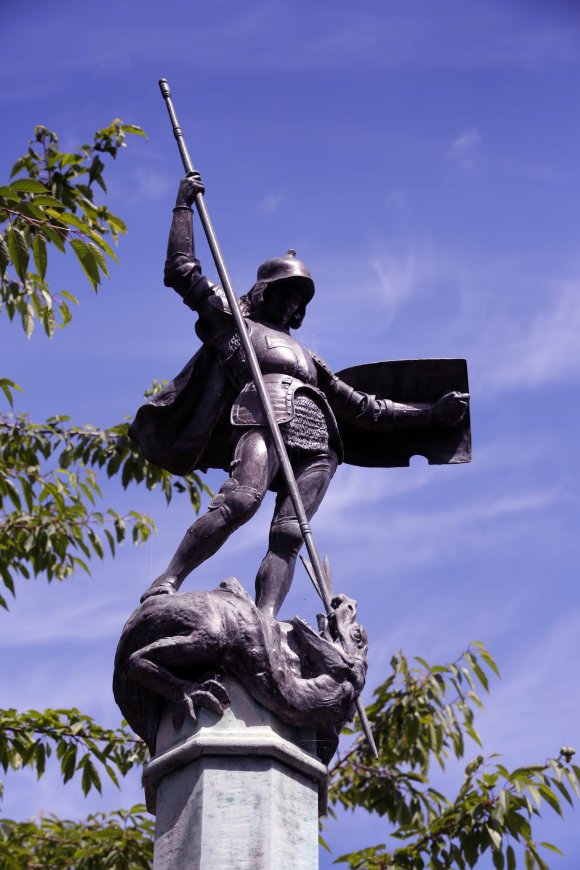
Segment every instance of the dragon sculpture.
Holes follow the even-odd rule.
[[[221,677],[226,672],[240,682],[252,698],[289,725],[315,727],[318,756],[327,764],[336,750],[340,730],[354,715],[356,701],[363,688],[367,669],[368,638],[365,629],[356,622],[356,602],[342,594],[333,597],[329,614],[318,616],[319,634],[298,617],[284,623],[262,614],[238,581],[231,578],[212,591],[195,591],[150,597],[131,615],[124,628],[116,651],[113,688],[116,701],[132,729],[146,741],[154,755],[156,735],[164,707],[169,702],[172,706],[174,727],[179,728],[187,716],[195,722],[199,707],[206,707],[221,715],[230,701]]]

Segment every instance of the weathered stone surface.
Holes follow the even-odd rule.
[[[312,870],[318,866],[317,825],[319,807],[324,810],[326,786],[326,769],[315,755],[314,729],[289,727],[254,701],[236,681],[228,678],[225,682],[231,704],[221,717],[207,710],[201,710],[196,725],[187,719],[176,732],[169,711],[164,715],[158,732],[157,753],[144,773],[149,808],[156,813],[154,870],[211,870],[222,867],[243,870]]]

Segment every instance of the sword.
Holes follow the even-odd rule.
[[[315,545],[311,529],[298,488],[295,477],[266,388],[254,348],[222,255],[214,228],[205,203],[204,195],[200,191],[195,198],[195,203],[220,280],[227,299],[262,407],[299,525],[312,567],[312,571],[320,589],[325,589],[325,576],[323,567]],[[186,173],[194,172],[194,167],[172,102],[170,89],[166,79],[160,79],[159,86],[167,107],[174,134]],[[367,737],[370,733],[370,728],[362,702],[357,698],[357,710]],[[371,734],[370,742],[375,758],[379,757]],[[325,607],[330,610],[330,601],[324,601]]]

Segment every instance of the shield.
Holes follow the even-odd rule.
[[[344,446],[346,462],[364,467],[395,467],[408,466],[411,456],[418,455],[425,457],[429,464],[452,464],[469,462],[471,458],[471,440],[469,409],[457,426],[434,426],[416,427],[388,432],[362,432],[344,421],[340,420],[340,431]],[[339,378],[358,390],[400,403],[434,402],[446,393],[453,391],[468,393],[467,363],[462,359],[419,359],[415,360],[387,361],[355,366],[336,373]]]

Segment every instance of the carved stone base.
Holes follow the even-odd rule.
[[[157,734],[156,754],[144,771],[147,806],[156,816],[154,870],[215,870],[222,867],[243,870],[313,870],[318,867],[318,815],[326,810],[327,769],[314,754],[314,730],[287,726],[253,700],[237,681],[227,677],[225,683],[232,703],[221,718],[206,709],[200,710],[197,723],[186,720],[178,732],[173,728],[170,708],[166,710]]]

